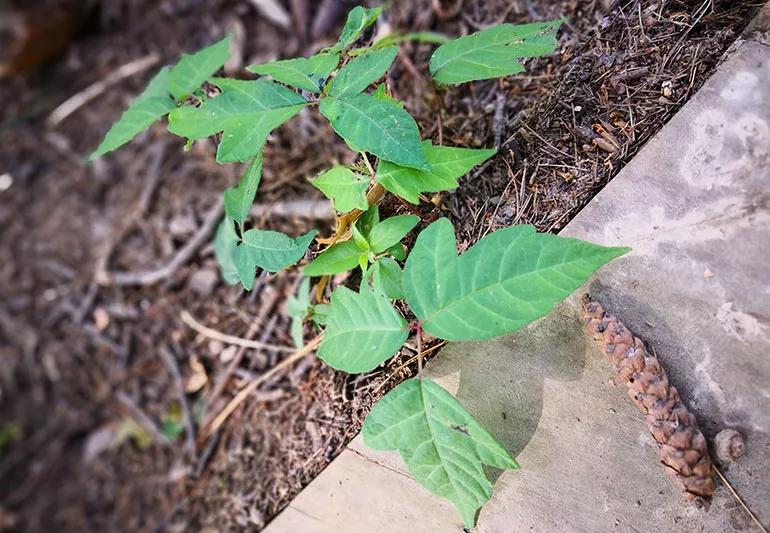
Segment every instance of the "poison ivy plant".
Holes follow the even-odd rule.
[[[329,199],[333,200],[336,210],[342,212],[347,212],[356,209],[364,210],[368,209],[366,194],[369,184],[369,177],[362,176],[343,166],[336,166],[321,174],[312,182],[314,186],[323,192]]]
[[[273,79],[294,87],[315,93],[321,92],[329,75],[337,68],[340,60],[339,53],[329,53],[317,54],[309,58],[301,58],[278,61],[261,65],[253,65],[247,68],[251,72],[264,75],[270,75]]]
[[[525,71],[520,59],[541,56],[551,53],[557,45],[556,33],[563,20],[522,25],[500,24],[474,34],[459,38],[442,45],[433,54],[430,61],[430,72],[437,82],[447,84],[457,84],[478,80],[501,77]]]
[[[408,335],[408,324],[392,305],[387,297],[362,286],[360,292],[355,292],[341,285],[334,292],[331,299],[331,305],[323,341],[318,353],[319,357],[332,367],[352,373],[360,373],[370,371],[397,352],[406,340]]]
[[[302,96],[277,83],[264,79],[247,81],[217,78],[215,82],[223,92],[218,96],[207,100],[199,107],[187,105],[175,109],[169,116],[169,131],[192,140],[202,139],[218,133],[222,132],[222,139],[217,151],[217,161],[221,163],[246,161],[259,153],[270,132],[298,113],[308,103]]]
[[[423,145],[426,157],[430,165],[429,171],[401,166],[383,159],[378,166],[377,180],[388,191],[414,204],[419,204],[419,194],[426,192],[433,192],[453,190],[459,186],[458,178],[463,176],[476,166],[484,162],[495,154],[495,150],[489,149],[475,149],[435,146],[429,141],[424,141]]]
[[[234,258],[235,268],[242,283],[247,290],[251,290],[258,267],[270,272],[277,272],[299,261],[304,255],[317,232],[313,230],[295,239],[279,232],[255,229],[250,229],[244,233],[241,241],[235,251]]]
[[[484,464],[501,469],[516,469],[518,465],[508,452],[451,394],[430,379],[411,379],[401,384],[377,403],[367,418],[362,430],[364,441],[369,447],[379,450],[398,450],[417,481],[436,494],[450,500],[459,510],[467,527],[473,527],[477,511],[491,497],[492,485],[484,471]]]
[[[403,283],[409,305],[422,322],[422,327],[431,334],[446,340],[483,340],[515,331],[548,313],[555,305],[580,287],[597,268],[628,251],[624,248],[608,248],[574,239],[560,238],[554,235],[537,233],[532,225],[520,225],[497,231],[482,239],[461,256],[457,256],[453,225],[448,219],[440,219],[421,232],[407,262],[404,272]]]
[[[366,151],[386,160],[408,167],[426,170],[430,168],[420,141],[420,135],[416,122],[405,110],[390,101],[381,99],[365,93],[335,97],[329,96],[321,101],[320,111],[330,122],[335,131],[352,147],[358,151]]]
[[[290,297],[287,302],[287,309],[291,319],[291,325],[290,332],[296,347],[301,348],[304,344],[303,322],[312,312],[313,308],[310,302],[310,278],[303,278],[301,282],[296,296]]]
[[[421,137],[417,122],[389,91],[386,74],[398,56],[398,43],[412,40],[440,44],[429,61],[431,73],[438,83],[455,84],[507,75],[525,70],[520,60],[553,52],[560,21],[522,25],[501,24],[454,41],[433,33],[392,34],[375,43],[368,36],[382,9],[357,7],[350,12],[337,44],[310,57],[284,59],[247,68],[262,78],[243,80],[215,76],[229,56],[229,38],[181,59],[174,67],[164,67],[112,128],[91,158],[98,157],[124,144],[164,115],[169,114],[168,131],[192,141],[218,135],[217,162],[250,162],[238,184],[224,192],[225,217],[215,233],[214,252],[226,282],[252,289],[258,269],[275,272],[302,261],[317,233],[314,229],[298,237],[251,226],[249,216],[262,178],[263,148],[271,132],[303,110],[314,108],[361,158],[349,165],[335,165],[311,182],[335,204],[337,227],[334,235],[317,241],[329,246],[305,266],[297,295],[288,301],[292,338],[297,347],[304,345],[303,322],[308,319],[325,328],[317,356],[334,368],[351,373],[369,372],[397,354],[412,332],[421,370],[423,331],[446,340],[484,339],[512,332],[541,317],[588,279],[593,271],[626,251],[538,233],[528,225],[495,231],[458,256],[452,223],[443,218],[410,238],[422,219],[413,213],[380,218],[378,204],[387,191],[399,198],[409,211],[435,217],[420,205],[420,194],[454,190],[462,177],[494,155],[495,150],[442,146]],[[418,482],[454,503],[468,527],[473,527],[478,509],[489,499],[492,488],[483,468],[517,468],[514,458],[449,393],[420,374],[387,394],[373,409],[364,426],[364,439],[371,447],[399,451]],[[337,282],[329,302],[323,295],[328,278],[312,291],[318,301],[312,304],[310,278],[350,272],[347,282],[359,285],[357,291]],[[402,241],[415,243],[409,255]]]

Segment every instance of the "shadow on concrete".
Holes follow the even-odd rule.
[[[476,418],[505,445],[514,458],[527,446],[537,427],[542,413],[544,380],[571,381],[581,378],[585,361],[586,350],[590,347],[588,338],[583,332],[579,317],[569,305],[561,304],[548,316],[520,331],[511,335],[483,342],[452,343],[442,350],[441,355],[428,366],[428,373],[454,394]]]

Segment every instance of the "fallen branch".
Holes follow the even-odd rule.
[[[191,239],[164,265],[156,269],[135,272],[125,271],[112,272],[104,271],[97,281],[103,285],[123,286],[136,285],[144,286],[152,285],[170,277],[183,265],[189,261],[203,244],[205,244],[219,222],[224,212],[224,205],[221,198],[209,209],[204,218],[204,222]]]
[[[303,358],[313,352],[320,343],[322,339],[322,334],[320,334],[301,349],[280,362],[268,371],[257,378],[242,389],[236,395],[201,433],[201,438],[206,438],[217,430],[240,405],[244,400],[262,384],[284,369],[290,366]]]
[[[188,402],[183,383],[181,374],[175,357],[166,346],[161,346],[160,350],[160,354],[172,378],[182,411],[184,424],[186,432],[186,438],[185,445],[190,456],[195,459],[196,446],[195,445],[195,429],[190,407]]]
[[[239,346],[244,348],[261,349],[269,349],[279,351],[286,353],[291,353],[295,351],[295,347],[275,345],[247,339],[223,333],[203,325],[194,318],[188,311],[184,310],[179,314],[182,321],[195,331],[208,338],[228,344]]]
[[[107,89],[116,84],[157,64],[160,58],[157,54],[152,54],[128,63],[118,68],[103,79],[98,81],[64,101],[49,115],[46,121],[46,125],[50,128],[55,127],[81,107],[100,95]]]

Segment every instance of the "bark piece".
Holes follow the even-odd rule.
[[[656,356],[647,351],[642,341],[614,316],[607,314],[600,303],[592,300],[587,294],[582,301],[583,318],[586,329],[614,364],[619,378],[627,385],[630,398],[644,414],[647,427],[658,446],[659,456],[667,471],[683,491],[688,501],[700,503],[711,497],[715,489],[714,474],[706,440],[697,425],[696,419],[683,402],[677,389],[670,383],[665,370]]]

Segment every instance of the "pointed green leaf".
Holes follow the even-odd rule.
[[[430,169],[421,143],[417,125],[412,117],[403,109],[389,101],[376,98],[371,95],[365,93],[338,98],[328,97],[321,101],[320,111],[330,122],[335,131],[349,143],[361,150],[367,151],[379,157],[404,166],[426,170]]]
[[[381,14],[382,7],[370,8],[366,8],[359,6],[355,6],[349,13],[338,42],[334,49],[342,50],[346,48],[354,42],[363,32],[367,28],[373,24]]]
[[[263,156],[260,151],[255,157],[248,167],[245,174],[241,179],[237,187],[229,188],[224,192],[224,202],[227,215],[232,219],[238,222],[239,226],[243,226],[253,203],[261,180],[263,161]]]
[[[406,249],[404,245],[399,243],[387,249],[385,252],[391,256],[395,259],[399,261],[404,261],[407,257],[407,253]]]
[[[401,241],[406,235],[410,231],[419,223],[420,219],[417,215],[398,215],[400,216],[391,217],[377,224],[371,231],[368,239],[373,252],[380,253]]]
[[[311,182],[317,188],[328,198],[333,200],[336,210],[345,213],[355,209],[366,210],[369,206],[365,195],[369,184],[369,179],[354,173],[349,168],[342,166],[336,166],[323,173]]]
[[[525,71],[519,59],[540,56],[552,53],[557,46],[556,33],[563,20],[533,23],[523,25],[503,24],[451,41],[439,47],[432,56],[430,62],[430,71],[436,81],[447,84],[458,84],[470,81],[501,77]]]
[[[436,146],[432,145],[430,141],[424,141],[423,145],[427,159],[431,166],[430,171],[423,171],[398,165],[389,161],[381,160],[377,172],[377,180],[388,191],[414,204],[419,204],[419,194],[426,192],[436,192],[456,189],[459,185],[458,179],[467,173],[474,167],[490,158],[496,151],[492,149],[473,149]]]
[[[518,465],[505,448],[449,393],[433,381],[415,378],[404,382],[381,399],[368,415],[362,430],[364,442],[375,450],[398,450],[416,480],[432,492],[451,501],[460,512],[467,528],[475,526],[477,512],[491,497],[492,485],[486,476],[483,465],[504,469],[517,469]]]
[[[169,91],[176,99],[180,100],[191,94],[220,69],[228,59],[230,55],[230,35],[223,39],[193,54],[185,54],[171,70],[170,74]]]
[[[371,230],[380,222],[379,209],[378,204],[373,204],[362,214],[356,222],[355,226],[364,238],[368,240]]]
[[[448,340],[478,340],[491,338],[515,331],[548,313],[555,305],[576,290],[602,265],[627,252],[627,248],[608,248],[574,239],[561,238],[554,235],[537,233],[532,225],[520,225],[497,231],[483,238],[461,256],[457,256],[453,225],[448,219],[440,219],[421,232],[407,261],[403,279],[404,287],[410,307],[423,322],[424,329],[435,336]]]
[[[359,258],[362,251],[356,243],[352,241],[346,241],[331,246],[304,268],[303,272],[305,276],[319,276],[329,274],[335,274],[352,270],[358,266]]]
[[[405,298],[402,283],[402,270],[398,264],[394,259],[387,257],[380,257],[373,264],[369,272],[375,288],[379,288],[385,296],[393,300]]]
[[[235,266],[234,257],[240,239],[235,230],[232,220],[224,217],[217,230],[214,241],[214,248],[215,256],[220,268],[223,278],[225,282],[232,285],[238,283],[239,279],[238,273]]]
[[[310,302],[310,278],[304,278],[301,282],[296,296],[290,297],[287,302],[287,309],[291,319],[291,323],[290,332],[296,347],[301,349],[304,345],[303,330],[304,321],[308,314],[311,307]]]
[[[295,239],[279,232],[254,229],[250,229],[243,234],[243,240],[235,254],[235,265],[242,283],[247,290],[252,289],[257,267],[272,272],[276,272],[294,264],[303,257],[317,232],[313,230]]]
[[[165,67],[158,72],[149,83],[147,87],[130,105],[124,112],[120,118],[111,128],[96,150],[90,156],[88,160],[92,161],[105,154],[118,148],[127,143],[162,117],[174,109],[176,105],[174,101],[169,95],[168,85],[169,81],[169,68]]]
[[[226,79],[217,79],[216,83],[221,87],[223,93],[218,96],[207,100],[198,108],[188,105],[175,109],[169,116],[169,132],[194,140],[207,137],[223,131],[222,139],[217,152],[217,161],[221,163],[245,161],[259,153],[269,133],[284,122],[299,112],[307,103],[304,98],[281,85],[265,79],[250,81]]]
[[[327,318],[327,326],[318,356],[333,368],[350,373],[360,373],[370,371],[389,358],[396,354],[408,337],[407,323],[385,296],[373,292],[364,286],[359,294],[341,285],[332,294],[330,313]]]
[[[339,53],[321,53],[308,58],[300,58],[277,61],[265,64],[248,66],[247,70],[262,75],[269,75],[274,79],[292,86],[315,93],[320,92],[331,72],[337,68],[340,58]]]
[[[329,90],[329,95],[338,97],[356,94],[361,92],[384,75],[393,62],[398,52],[398,46],[392,46],[379,50],[373,51],[353,59],[346,66],[342,68],[333,81]]]

